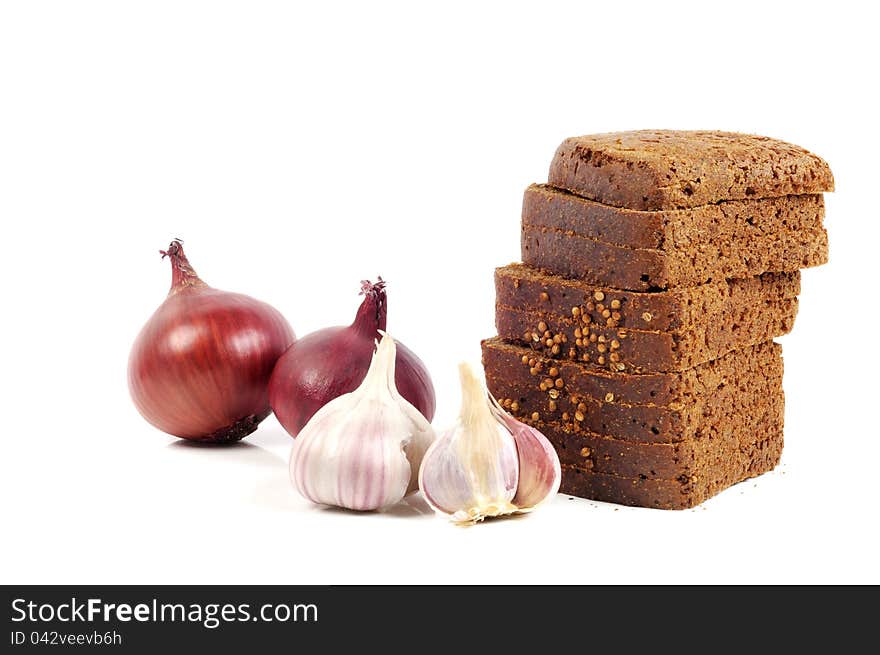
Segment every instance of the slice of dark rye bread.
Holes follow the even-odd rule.
[[[529,386],[486,372],[488,389],[506,410],[520,420],[539,421],[569,433],[611,438],[619,442],[661,444],[678,443],[722,433],[730,427],[729,420],[746,423],[750,416],[761,416],[767,403],[782,396],[782,360],[767,357],[749,366],[732,367],[733,372],[713,389],[705,391],[686,404],[674,403],[667,405],[621,403],[609,394],[604,398],[571,392],[544,384],[544,390],[533,382]]]
[[[824,227],[807,230],[776,231],[753,236],[696,244],[686,248],[669,250],[627,248],[587,238],[577,234],[544,227],[523,226],[521,233],[521,253],[523,262],[536,268],[599,285],[639,291],[651,291],[694,286],[717,280],[750,277],[767,272],[789,272],[824,264],[828,259],[828,238]]]
[[[825,161],[801,147],[768,137],[728,132],[712,131],[641,130],[580,136],[566,139],[557,149],[549,170],[549,184],[605,204],[639,210],[658,210],[695,207],[730,200],[820,193],[834,190],[833,174]]]
[[[583,430],[634,442],[673,443],[693,438],[698,432],[703,418],[718,415],[751,401],[755,394],[772,395],[781,385],[783,366],[780,345],[769,342],[731,352],[722,357],[681,372],[645,374],[612,373],[587,368],[578,364],[543,358],[528,350],[493,338],[482,342],[483,363],[489,390],[503,406],[517,416],[558,424],[573,432]]]
[[[787,333],[792,329],[798,308],[799,273],[771,274],[658,293],[635,293],[595,286],[550,275],[521,265],[496,268],[496,328],[501,339],[526,346],[547,357],[577,361],[587,366],[634,373],[683,370],[719,357],[733,350],[764,342]],[[664,330],[652,328],[668,323],[675,319],[678,327]]]
[[[696,436],[685,441],[673,443],[644,443],[627,441],[583,431],[573,432],[561,425],[517,416],[519,420],[536,428],[553,444],[563,465],[573,466],[597,472],[633,478],[673,480],[704,477],[721,468],[743,471],[748,469],[756,455],[773,435],[782,436],[784,420],[784,396],[780,386],[774,390],[761,396],[753,394],[750,402],[737,404],[704,420]]]
[[[715,316],[725,312],[728,305],[780,301],[797,297],[800,292],[800,272],[778,273],[767,273],[746,278],[724,279],[692,287],[685,287],[659,292],[638,292],[591,284],[546,272],[520,263],[514,263],[495,269],[496,302],[501,305],[546,312],[562,316],[578,316],[582,322],[598,326],[660,331],[670,331],[700,323],[707,314]]]
[[[671,250],[685,248],[701,243],[754,238],[766,233],[817,230],[822,227],[825,211],[823,195],[819,194],[728,201],[687,209],[652,211],[633,210],[605,205],[547,185],[532,184],[524,192],[521,221],[523,226],[540,227],[569,232],[607,244],[637,249]]]
[[[624,505],[659,509],[680,510],[694,507],[735,484],[770,471],[779,463],[783,447],[783,436],[781,431],[777,434],[771,434],[767,440],[756,445],[748,467],[743,470],[737,468],[713,467],[709,474],[692,478],[684,477],[678,480],[668,480],[632,478],[597,472],[579,467],[563,466],[560,493]]]

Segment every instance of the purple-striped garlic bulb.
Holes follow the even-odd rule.
[[[459,368],[462,388],[462,405],[459,417],[455,425],[437,438],[425,454],[419,474],[419,486],[427,501],[437,512],[447,515],[456,523],[475,523],[485,518],[530,511],[558,491],[561,479],[561,468],[557,454],[547,439],[540,432],[508,416],[487,391],[470,366],[462,363]]]
[[[312,502],[358,510],[377,510],[395,505],[418,487],[418,473],[423,456],[434,439],[434,432],[430,424],[416,408],[400,395],[395,384],[396,342],[384,333],[364,380],[357,389],[332,400],[316,412],[299,433],[292,450],[290,464],[291,480],[298,491]]]

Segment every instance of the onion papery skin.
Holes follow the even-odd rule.
[[[352,325],[328,327],[309,334],[296,341],[279,360],[272,375],[269,389],[271,406],[278,420],[291,436],[295,437],[316,412],[333,399],[358,388],[365,378],[375,351],[376,340],[381,338],[380,331],[385,331],[387,306],[382,278],[376,285],[364,281],[362,291],[366,296]],[[420,358],[402,343],[396,340],[395,381],[398,392],[430,422],[433,418],[436,404],[434,387],[428,370]]]
[[[268,382],[277,359],[295,340],[295,333],[282,315],[270,305],[245,295],[213,289],[199,280],[179,249],[179,254],[191,275],[179,275],[174,252],[171,256],[175,280],[167,298],[148,321],[136,339],[129,358],[128,379],[131,396],[140,414],[156,428],[180,438],[208,443],[228,443],[237,441],[256,430],[259,423],[269,415]]]

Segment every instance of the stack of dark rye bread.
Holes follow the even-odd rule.
[[[508,412],[540,430],[555,445],[563,467],[562,493],[636,506],[672,509],[690,508],[732,485],[775,468],[783,448],[782,348],[772,340],[791,331],[798,308],[800,269],[826,263],[828,251],[822,192],[833,191],[833,176],[824,160],[797,146],[760,136],[704,131],[634,131],[565,139],[551,162],[548,184],[532,184],[525,192],[522,217],[522,262],[495,270],[497,337],[482,342],[488,388]]]

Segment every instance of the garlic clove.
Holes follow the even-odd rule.
[[[517,507],[511,503],[516,493],[519,479],[519,467],[516,444],[510,431],[493,413],[486,399],[486,390],[467,363],[459,366],[462,389],[462,407],[457,423],[437,439],[425,454],[419,474],[419,485],[428,503],[437,511],[451,516],[453,522],[472,523],[487,517],[499,516],[517,511]]]
[[[502,428],[498,430],[498,440],[511,440],[511,444],[504,444],[491,455],[487,452],[481,454],[473,453],[470,457],[462,453],[462,431],[459,425],[438,438],[425,457],[420,474],[420,487],[429,505],[435,510],[448,515],[456,522],[471,523],[489,517],[512,513],[518,509],[510,503],[515,494],[518,471],[515,446],[509,433]]]
[[[321,408],[305,425],[294,443],[290,463],[291,480],[301,494],[315,503],[338,506],[356,510],[375,510],[394,505],[417,487],[417,473],[423,456],[434,437],[433,429],[419,411],[399,395],[394,384],[395,344],[390,336],[384,335],[374,355],[366,378],[355,391],[338,397]]]
[[[519,466],[519,481],[516,494],[512,501],[519,512],[528,512],[544,501],[557,493],[561,483],[561,468],[559,458],[553,446],[541,432],[515,419],[505,412],[490,394],[490,398],[494,412],[504,423],[511,432],[517,447]]]

